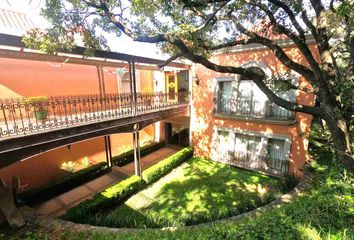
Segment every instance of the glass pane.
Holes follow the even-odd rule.
[[[231,96],[232,94],[231,81],[226,81],[228,82],[221,82],[219,83],[220,89],[220,108],[221,112],[230,112],[231,108]]]
[[[258,168],[262,167],[263,163],[263,158],[261,155],[261,137],[256,136],[252,136],[240,134],[236,134],[235,137],[235,143],[234,158],[238,164],[244,165],[245,167]]]
[[[229,132],[220,130],[219,132],[218,130],[218,139],[217,150],[219,153],[219,160],[223,162],[225,162],[229,160],[229,148],[228,150],[229,142]]]
[[[249,80],[243,80],[239,82],[238,91],[237,107],[236,110],[238,114],[243,115],[250,115],[252,110],[252,86],[253,82]]]
[[[268,157],[269,159],[267,165],[270,169],[279,170],[279,171],[286,172],[287,167],[284,150],[285,141],[284,140],[274,139],[269,139],[268,150]]]
[[[253,114],[257,116],[261,116],[265,114],[266,113],[266,109],[265,108],[267,99],[268,99],[264,93],[260,90],[256,84],[253,84],[252,88],[253,94],[253,104],[252,108],[253,110]]]
[[[247,154],[248,150],[247,138],[245,135],[237,134],[235,136],[235,143],[234,158],[237,162],[246,163],[248,162]]]

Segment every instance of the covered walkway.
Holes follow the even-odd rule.
[[[55,216],[59,216],[65,213],[68,209],[89,198],[120,181],[121,181],[133,175],[135,170],[134,163],[133,162],[122,167],[114,166],[111,172],[100,177],[76,188],[70,191],[60,195],[52,199],[40,204],[35,207],[41,214]],[[143,170],[154,164],[171,155],[175,153],[183,147],[176,145],[169,145],[156,151],[141,158],[141,164]]]

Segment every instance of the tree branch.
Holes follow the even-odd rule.
[[[261,4],[257,2],[250,2],[250,5],[251,4],[258,7],[266,13],[271,22],[273,26],[275,26],[280,33],[284,34],[290,38],[296,45],[303,54],[310,65],[312,69],[316,74],[316,75],[320,77],[321,75],[321,71],[316,60],[313,55],[311,51],[306,43],[306,40],[304,31],[300,26],[295,18],[295,15],[287,5],[279,2],[280,1],[274,0],[269,0],[267,1],[274,2],[282,8],[286,10],[287,14],[292,16],[293,19],[294,17],[294,21],[297,26],[298,30],[300,33],[300,37],[295,34],[289,29],[282,25],[278,23],[273,13],[263,4]]]
[[[229,0],[223,3],[213,11],[210,15],[206,17],[205,21],[199,28],[198,26],[198,30],[200,30],[204,28],[210,24],[210,22],[214,20],[216,15],[222,8],[228,4]]]
[[[303,9],[301,12],[301,16],[303,21],[309,29],[310,29],[311,33],[317,42],[318,40],[318,38],[315,26],[312,23],[309,19],[305,10]],[[301,5],[303,2],[304,1],[301,1]]]
[[[301,39],[305,41],[305,32],[303,28],[300,25],[296,19],[296,17],[294,13],[289,7],[289,6],[282,2],[277,0],[269,0],[267,1],[281,8],[286,12],[295,28],[298,32]]]
[[[163,63],[158,65],[159,68],[162,68],[166,66],[173,61],[182,56],[184,55],[180,52],[176,53],[176,54],[172,56]]]
[[[307,106],[291,102],[284,99],[278,96],[265,84],[263,80],[264,76],[261,76],[254,72],[250,70],[240,67],[226,66],[222,66],[214,63],[202,56],[194,54],[193,52],[189,50],[187,46],[183,42],[183,41],[179,39],[174,39],[173,44],[179,48],[184,57],[196,63],[200,63],[207,68],[217,72],[239,74],[247,77],[254,81],[256,84],[267,97],[276,104],[291,111],[301,112],[319,116],[321,116],[322,112],[321,108],[315,107]]]
[[[94,8],[103,10],[106,16],[109,20],[111,22],[121,31],[126,35],[133,39],[135,41],[145,42],[152,43],[156,43],[163,42],[167,41],[166,36],[167,35],[162,34],[152,35],[154,36],[142,35],[137,35],[126,26],[123,22],[118,20],[115,16],[109,9],[105,2],[101,0],[99,5],[93,4],[86,1],[85,2],[85,3]]]
[[[250,37],[254,41],[263,45],[271,49],[276,56],[284,65],[293,70],[301,74],[307,79],[310,81],[313,81],[314,77],[313,71],[312,71],[308,68],[291,60],[281,47],[273,41],[267,38],[261,36],[254,32],[249,31],[242,26],[241,24],[237,24],[239,30],[246,35]]]

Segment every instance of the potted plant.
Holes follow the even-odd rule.
[[[44,103],[48,100],[48,97],[46,96],[32,96],[34,97],[30,97],[26,98],[26,102],[27,104],[31,104],[33,106],[35,118],[38,120],[42,120],[47,119],[48,115],[48,109],[46,108]]]

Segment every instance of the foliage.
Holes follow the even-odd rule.
[[[354,233],[353,227],[354,223],[354,211],[353,207],[354,197],[354,175],[344,169],[343,165],[333,160],[334,156],[333,151],[325,146],[320,148],[312,143],[310,150],[313,160],[310,171],[314,174],[314,178],[306,190],[296,198],[278,208],[268,209],[258,215],[245,218],[241,220],[233,220],[226,222],[215,222],[209,225],[203,225],[191,228],[171,229],[148,229],[136,231],[91,231],[75,229],[60,230],[60,239],[76,240],[93,239],[98,240],[127,239],[177,239],[181,240],[208,239],[297,239],[341,239],[345,240],[353,239]],[[17,230],[12,234],[19,235],[18,239],[23,239],[21,231]],[[38,229],[35,231],[42,234],[43,229]],[[53,232],[48,232],[46,236],[52,236]],[[7,239],[12,236],[6,232]],[[1,228],[0,232],[4,232]]]
[[[52,198],[70,190],[102,175],[107,172],[108,168],[107,169],[106,163],[103,162],[98,164],[65,176],[53,181],[48,184],[35,189],[31,189],[26,191],[19,194],[19,198],[27,204],[27,205],[32,206],[34,205]]]
[[[64,162],[60,165],[60,169],[61,169],[65,171],[70,173],[74,173],[76,170],[77,163],[76,161],[72,162],[74,161],[67,161],[69,162]]]
[[[134,161],[134,154],[133,149],[130,150],[117,156],[113,156],[112,161],[114,165],[117,165],[121,167],[125,165]],[[164,141],[161,142],[148,144],[140,148],[140,153],[141,157],[142,157],[164,147],[166,145]]]
[[[138,176],[134,175],[124,180],[113,186],[108,188],[104,191],[96,195],[91,199],[85,201],[70,209],[63,217],[64,219],[73,221],[78,222],[83,222],[87,219],[101,212],[106,211],[115,207],[124,201],[133,194],[137,192],[147,184]]]
[[[28,97],[25,99],[25,103],[29,104],[33,104],[40,103],[48,101],[48,97],[46,96],[31,96],[33,97]]]
[[[145,181],[149,184],[153,182],[154,182],[160,178],[165,175],[183,162],[190,158],[193,154],[193,149],[189,147],[187,147],[167,158],[163,160],[143,171],[142,176]]]
[[[81,160],[81,163],[84,167],[85,168],[89,167],[90,163],[90,161],[88,157],[87,156],[85,157]]]
[[[245,170],[240,169],[223,164],[200,158],[192,158],[182,165],[175,169],[170,173],[156,182],[148,188],[136,194],[130,198],[122,205],[108,213],[89,219],[88,223],[95,225],[108,226],[108,227],[151,228],[173,226],[181,226],[202,223],[248,211],[265,204],[274,199],[280,193],[279,188],[281,180]]]
[[[125,180],[122,181],[100,193],[95,195],[92,199],[87,200],[70,209],[63,217],[65,219],[77,222],[82,222],[91,221],[91,219],[94,219],[101,214],[113,209],[114,209],[131,196],[152,182],[146,182],[141,178],[135,175]],[[163,168],[165,174],[172,170],[171,167],[175,167],[182,162],[186,160],[185,157],[189,156],[193,151],[189,148],[185,148],[168,158],[163,160],[147,169],[143,173],[148,170],[149,174],[155,178],[162,176],[161,165],[159,163],[163,162],[167,163],[172,156],[175,164],[168,164],[169,168],[167,172],[167,167]],[[154,168],[155,165],[161,166],[160,167]],[[157,174],[154,173],[155,170]]]
[[[280,208],[268,209],[258,215],[245,218],[241,220],[236,220],[225,222],[215,222],[209,225],[201,226],[185,229],[150,229],[135,231],[127,231],[105,232],[97,231],[93,232],[81,231],[78,232],[69,230],[62,235],[63,239],[77,240],[80,239],[95,239],[100,240],[117,239],[177,239],[181,240],[204,239],[263,239],[267,240],[278,239],[341,239],[345,240],[353,239],[354,233],[353,227],[354,223],[354,211],[353,207],[354,197],[354,175],[346,171],[341,164],[333,160],[334,154],[330,149],[312,146],[311,151],[314,160],[311,164],[311,170],[314,174],[314,179],[308,188],[305,192],[288,203],[284,203]]]

